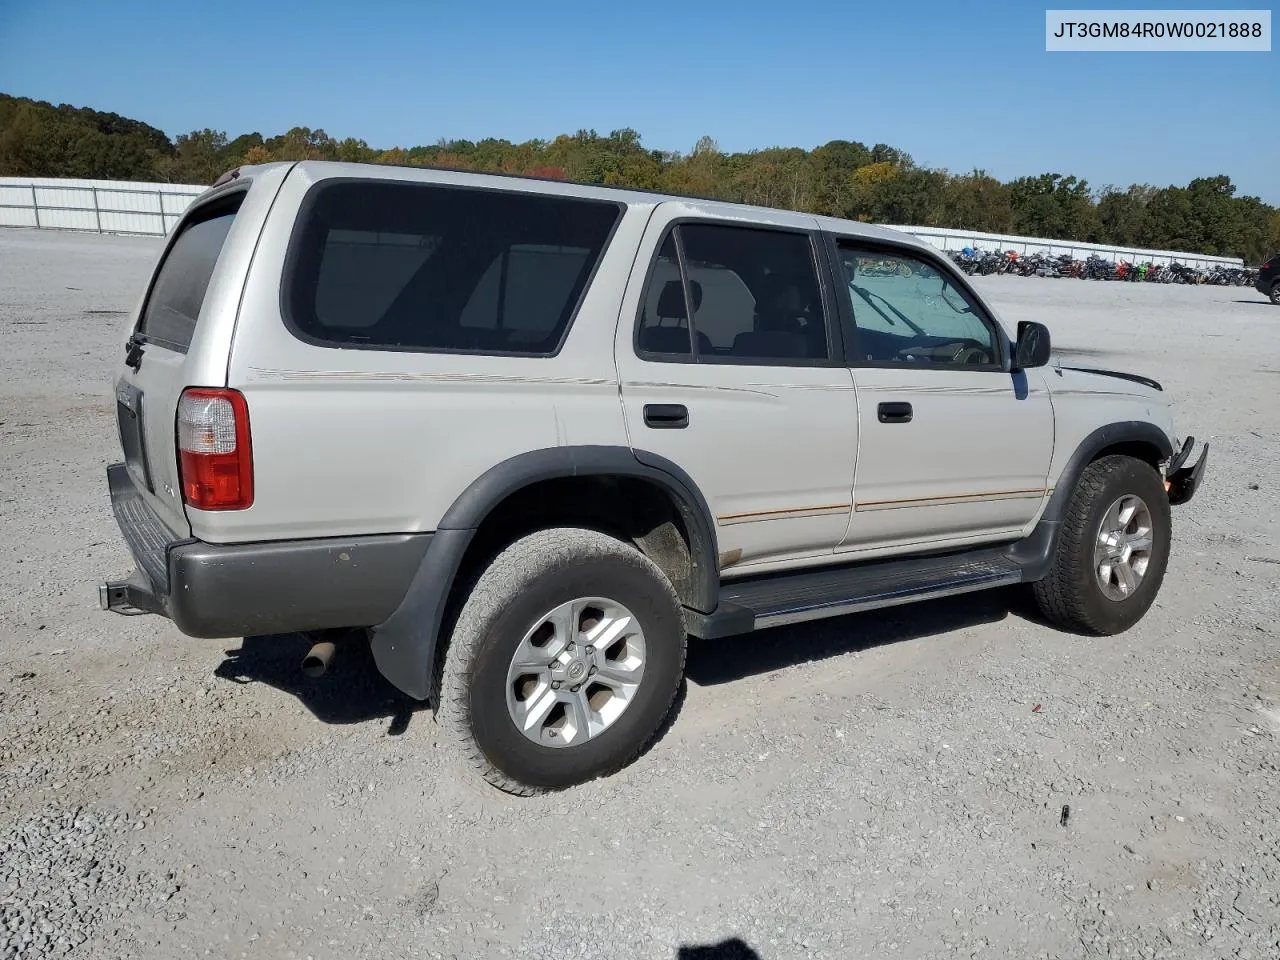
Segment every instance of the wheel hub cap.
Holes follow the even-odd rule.
[[[513,656],[508,670],[506,698],[510,719],[527,738],[544,746],[560,748],[580,745],[612,726],[630,705],[641,682],[646,662],[645,638],[636,618],[624,605],[605,598],[582,598],[560,605],[540,618],[522,639]]]
[[[1135,593],[1147,573],[1153,543],[1152,520],[1150,510],[1142,499],[1134,495],[1127,494],[1115,500],[1104,514],[1097,533],[1094,551],[1094,566],[1097,582],[1105,597],[1113,601],[1123,601]]]

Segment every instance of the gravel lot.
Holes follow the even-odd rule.
[[[444,755],[430,713],[401,698],[354,652],[319,682],[300,677],[300,640],[189,641],[158,617],[121,618],[96,610],[96,583],[131,566],[110,515],[102,466],[118,457],[108,398],[122,324],[159,246],[154,240],[0,230],[0,916],[0,956],[332,958],[445,957],[1013,957],[1280,957],[1280,478],[1280,312],[1251,290],[994,277],[977,280],[1009,320],[1044,320],[1066,354],[1162,379],[1181,428],[1214,443],[1207,483],[1191,506],[1175,511],[1175,551],[1160,601],[1133,632],[1105,640],[1062,635],[1030,618],[1017,594],[984,595],[691,646],[686,697],[666,736],[622,775],[559,795],[519,801],[484,787]]]

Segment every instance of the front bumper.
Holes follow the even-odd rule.
[[[219,545],[175,536],[151,510],[123,462],[106,468],[113,511],[138,569],[127,579],[100,584],[99,602],[102,609],[128,615],[154,613],[170,618],[185,635],[206,638],[226,638],[344,627],[360,627],[382,623],[398,608],[433,536],[429,534],[400,534]]]
[[[1194,437],[1187,437],[1181,448],[1171,459],[1166,469],[1165,483],[1171,505],[1181,505],[1190,501],[1199,487],[1208,459],[1209,444],[1205,442],[1198,460],[1193,466],[1187,466],[1186,462],[1194,447]]]

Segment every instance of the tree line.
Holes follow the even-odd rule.
[[[647,149],[636,131],[622,128],[603,136],[592,129],[519,144],[500,139],[440,141],[432,145],[380,150],[352,137],[337,141],[322,130],[297,127],[271,138],[254,132],[230,139],[223,131],[197,130],[172,138],[148,124],[114,114],[0,94],[0,175],[98,178],[209,184],[222,173],[240,165],[282,160],[321,159],[501,172],[708,197],[882,223],[967,229],[1240,257],[1256,264],[1280,247],[1280,210],[1252,196],[1241,196],[1225,174],[1198,178],[1186,185],[1091,188],[1087,181],[1066,174],[1044,173],[1003,182],[980,169],[958,174],[917,165],[908,154],[887,145],[836,139],[814,149],[778,147],[727,153],[705,136],[688,153]]]

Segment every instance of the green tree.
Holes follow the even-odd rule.
[[[1086,241],[1097,234],[1097,212],[1086,181],[1056,173],[1047,173],[1039,176],[1019,178],[1010,183],[1015,232],[1023,235]]]
[[[958,228],[1003,233],[1013,233],[1015,223],[1011,188],[980,169],[971,173],[951,178],[944,193],[940,218],[941,225]]]
[[[0,129],[0,174],[14,176],[58,176],[61,164],[56,144],[52,142],[52,131],[50,125],[42,120],[35,109],[20,105],[9,113]]]
[[[1200,231],[1195,224],[1189,195],[1187,189],[1171,186],[1154,192],[1147,205],[1146,232],[1142,235],[1141,242],[1144,246],[1160,249],[1194,251],[1200,250]]]
[[[274,161],[325,160],[389,163],[523,174],[724,199],[879,222],[940,226],[1239,256],[1256,263],[1280,248],[1280,211],[1256,197],[1241,196],[1225,174],[1198,178],[1186,185],[1110,187],[1094,198],[1086,180],[1051,172],[1003,183],[980,169],[959,176],[917,165],[908,154],[888,144],[836,139],[810,150],[783,146],[729,153],[710,136],[701,137],[688,153],[647,149],[636,129],[620,128],[603,135],[592,129],[516,143],[503,139],[439,139],[432,143],[383,149],[356,138],[337,140],[320,129],[298,126],[268,139],[256,131],[229,139],[225,132],[202,128],[170,139],[159,129],[121,115],[0,94],[0,175],[106,178],[206,183],[236,166]]]
[[[295,127],[282,135],[266,140],[264,146],[275,160],[314,160],[337,159],[337,143],[321,129],[313,130],[306,127]]]
[[[824,215],[841,216],[850,198],[850,184],[853,174],[860,168],[873,162],[871,152],[864,144],[856,141],[833,140],[815,149],[812,153],[813,185],[813,211]]]
[[[181,135],[175,139],[173,156],[166,158],[163,170],[164,177],[171,182],[188,183],[211,183],[228,168],[226,155],[228,144],[225,132],[205,129]]]
[[[1151,187],[1134,185],[1124,190],[1109,187],[1103,191],[1097,203],[1098,231],[1095,238],[1098,242],[1125,245],[1139,245],[1149,233],[1147,208],[1155,192]]]

